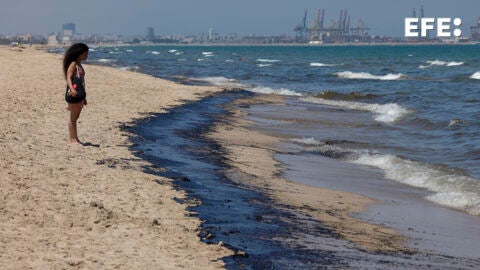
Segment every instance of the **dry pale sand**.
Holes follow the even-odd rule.
[[[148,164],[134,156],[129,150],[128,134],[121,130],[121,125],[147,116],[149,112],[162,112],[187,100],[195,100],[210,93],[222,91],[218,88],[184,86],[149,76],[105,67],[85,65],[89,105],[83,111],[78,124],[80,139],[93,146],[77,146],[67,144],[67,122],[70,114],[65,110],[64,94],[65,83],[61,69],[61,56],[45,53],[30,47],[21,51],[0,46],[0,212],[0,269],[219,269],[225,264],[219,259],[233,253],[225,247],[203,244],[196,235],[200,223],[199,219],[187,217],[185,207],[173,201],[173,197],[182,198],[185,194],[172,188],[168,180],[142,172],[141,167]],[[161,185],[153,180],[163,180]]]
[[[409,251],[404,245],[407,239],[392,229],[373,224],[354,218],[352,214],[365,210],[368,205],[374,203],[372,199],[353,193],[318,188],[295,183],[281,177],[282,168],[280,163],[274,160],[273,154],[282,150],[275,147],[283,138],[270,136],[251,129],[251,123],[243,119],[245,115],[236,109],[231,108],[232,118],[217,124],[208,136],[220,144],[225,150],[228,164],[233,168],[232,175],[240,175],[241,183],[253,186],[272,198],[280,205],[288,205],[301,212],[310,215],[338,233],[343,239],[357,244],[358,248],[373,252],[386,252]],[[237,105],[263,104],[274,103],[278,105],[282,104],[283,99],[278,96],[265,95],[243,100],[237,100]]]

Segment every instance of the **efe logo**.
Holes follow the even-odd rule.
[[[451,26],[452,18],[405,18],[405,37],[427,37],[427,32],[430,30],[437,30],[437,37],[452,37]],[[462,31],[458,27],[462,24],[462,19],[458,18],[453,19],[453,24],[456,28],[453,30],[453,34],[455,37],[459,37],[462,35]]]

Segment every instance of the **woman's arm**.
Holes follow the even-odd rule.
[[[75,61],[71,63],[67,70],[67,84],[70,90],[69,95],[72,96],[76,96],[76,91],[73,86],[72,84],[72,80],[71,79],[74,75],[76,71],[76,63]]]

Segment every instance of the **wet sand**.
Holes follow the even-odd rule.
[[[338,234],[340,238],[355,244],[356,248],[365,252],[361,255],[347,255],[368,258],[360,268],[368,269],[380,262],[392,263],[394,269],[404,269],[414,267],[442,267],[464,269],[475,268],[480,262],[478,255],[478,230],[479,218],[437,205],[422,199],[423,190],[412,188],[384,179],[382,172],[318,156],[295,155],[299,150],[289,143],[290,136],[275,132],[276,119],[282,119],[270,105],[282,106],[284,99],[277,96],[261,95],[251,99],[239,100],[230,109],[233,116],[215,126],[214,131],[208,135],[225,149],[227,162],[232,167],[230,174],[241,185],[246,185],[255,190],[259,190],[279,205],[288,205],[296,211],[311,216]],[[329,246],[317,242],[311,247],[325,250]],[[272,117],[262,117],[263,113]],[[428,220],[422,219],[428,215]]]
[[[364,196],[342,191],[318,188],[312,188],[311,186],[298,184],[281,176],[283,170],[280,163],[273,158],[273,154],[284,152],[277,146],[281,142],[281,138],[268,135],[248,127],[253,123],[244,119],[245,115],[239,110],[232,110],[233,116],[229,119],[228,124],[217,124],[213,132],[209,134],[209,137],[220,143],[226,150],[229,165],[233,167],[232,174],[240,174],[243,184],[247,184],[261,189],[279,203],[292,206],[299,211],[311,215],[332,229],[344,239],[356,243],[359,248],[374,252],[384,252],[409,251],[404,245],[406,239],[394,230],[389,228],[368,223],[352,217],[353,213],[361,212],[375,201]],[[236,103],[242,106],[258,103],[265,104],[271,103],[281,106],[283,98],[275,96],[259,96],[253,99],[240,100]]]
[[[129,136],[122,127],[131,125],[132,119],[141,119],[153,112],[163,112],[173,107],[222,90],[216,87],[184,86],[142,74],[85,64],[88,99],[88,106],[83,110],[78,124],[79,136],[86,146],[67,145],[69,113],[65,109],[64,93],[65,85],[61,68],[61,56],[38,51],[34,48],[18,49],[0,47],[0,178],[2,182],[0,189],[0,264],[2,269],[221,269],[224,265],[220,258],[234,254],[224,247],[202,243],[197,235],[200,222],[197,218],[190,217],[185,207],[171,199],[185,197],[185,192],[174,189],[169,179],[143,172],[143,167],[151,165],[131,154]]]
[[[335,140],[327,141],[321,141],[318,145],[294,143],[291,139],[306,138],[313,136],[317,133],[319,137],[328,138],[336,138],[335,133],[345,136],[349,125],[354,125],[358,119],[345,119],[343,111],[333,109],[329,106],[314,104],[303,104],[295,100],[286,99],[287,106],[274,107],[267,104],[243,109],[244,113],[248,114],[247,119],[255,119],[254,128],[259,129],[263,132],[275,136],[286,137],[279,146],[284,153],[275,154],[273,158],[279,162],[285,170],[282,176],[294,182],[310,186],[350,192],[374,199],[376,203],[369,206],[367,211],[354,215],[371,223],[380,224],[395,229],[408,238],[406,245],[410,249],[456,257],[478,259],[480,252],[480,217],[434,203],[425,199],[432,193],[425,189],[409,186],[387,178],[383,170],[350,162],[341,151],[328,151],[324,143],[328,145],[335,144]],[[349,142],[344,141],[344,146],[347,150]],[[304,111],[308,111],[310,118],[306,117]],[[339,145],[343,144],[338,140]]]

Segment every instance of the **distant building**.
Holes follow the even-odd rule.
[[[62,27],[62,31],[70,31],[74,34],[76,31],[76,25],[73,23],[64,23]]]
[[[149,27],[148,29],[147,27],[147,31],[146,40],[152,42],[155,38],[154,29],[153,27]]]
[[[61,39],[62,43],[69,44],[67,43],[71,43],[76,32],[76,25],[73,23],[66,23],[62,25]]]
[[[57,36],[56,34],[50,34],[52,35],[48,35],[47,43],[48,45],[52,45],[54,46],[58,45],[58,41]]]
[[[210,28],[208,34],[208,40],[210,41],[214,41],[216,37],[216,34],[213,28]]]
[[[479,42],[480,40],[480,16],[475,22],[475,24],[474,25],[470,27],[471,31],[471,40]]]

